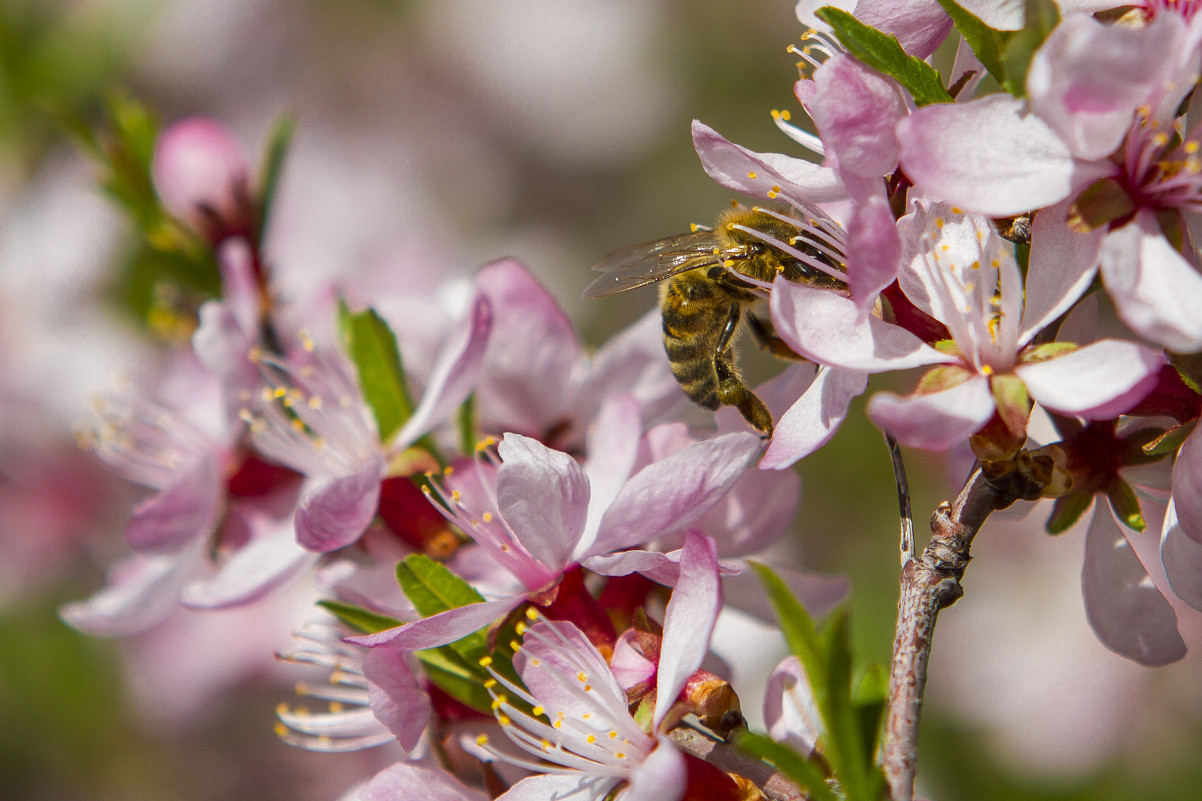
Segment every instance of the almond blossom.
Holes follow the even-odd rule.
[[[1141,336],[1177,352],[1202,350],[1202,323],[1193,311],[1202,300],[1202,276],[1184,234],[1197,228],[1201,185],[1198,163],[1199,130],[1191,112],[1192,129],[1177,129],[1176,113],[1202,72],[1197,16],[1187,20],[1176,6],[1163,6],[1142,26],[1106,25],[1086,14],[1066,15],[1033,58],[1026,82],[1030,103],[995,95],[964,103],[926,106],[898,124],[902,167],[919,188],[971,210],[997,216],[1018,214],[1071,199],[1068,223],[1076,229],[1104,232],[1101,238],[1080,240],[1088,250],[1090,268],[1097,266],[1124,322]],[[1040,211],[1065,225],[1066,209]]]
[[[1020,272],[1009,247],[986,219],[942,204],[919,201],[902,225],[906,233],[908,270],[900,276],[901,286],[913,304],[949,328],[952,344],[936,349],[905,329],[870,316],[863,326],[851,301],[832,294],[778,280],[772,295],[773,320],[781,336],[798,352],[815,361],[871,373],[935,365],[910,397],[881,393],[870,402],[869,413],[875,422],[907,446],[944,450],[979,430],[997,413],[1015,436],[1025,430],[1026,395],[1053,411],[1095,419],[1109,418],[1133,405],[1153,387],[1163,357],[1140,345],[1108,339],[1079,348],[1043,348],[1031,345],[1035,335],[1072,305],[1089,281],[1088,263],[1075,254],[1061,227],[1049,224],[1037,226],[1026,285],[1026,305]]]
[[[744,431],[696,443],[633,473],[640,438],[637,408],[631,399],[620,399],[612,403],[594,431],[589,460],[583,467],[569,456],[526,437],[508,433],[496,448],[501,462],[494,470],[481,466],[460,487],[440,494],[443,511],[508,574],[510,585],[493,600],[453,609],[376,634],[352,638],[354,642],[374,646],[390,642],[410,651],[453,642],[503,616],[528,600],[555,588],[566,571],[577,565],[616,575],[632,572],[625,565],[641,566],[641,552],[621,553],[613,559],[603,558],[689,525],[715,506],[761,453],[760,439]]]

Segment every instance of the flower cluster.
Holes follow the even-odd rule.
[[[501,260],[416,291],[349,278],[302,294],[273,257],[268,229],[277,163],[256,179],[233,135],[211,119],[182,120],[160,134],[150,170],[165,227],[185,251],[210,257],[220,288],[195,309],[193,331],[173,348],[152,383],[107,394],[80,438],[101,460],[150,493],[134,508],[124,534],[131,553],[111,569],[106,587],[61,611],[69,625],[100,636],[143,633],[178,612],[251,606],[297,585],[319,592],[325,610],[285,659],[329,670],[329,682],[304,694],[331,703],[327,711],[279,710],[281,736],[311,750],[352,750],[396,740],[406,755],[360,788],[360,799],[723,801],[754,797],[756,780],[688,745],[690,726],[718,742],[747,727],[726,670],[709,652],[725,594],[754,614],[732,591],[749,558],[777,543],[797,514],[800,486],[791,466],[829,442],[876,374],[920,369],[912,392],[875,391],[865,413],[896,444],[971,458],[1003,506],[1047,498],[1051,534],[1090,518],[1082,585],[1089,622],[1106,646],[1145,665],[1169,664],[1186,652],[1175,608],[1202,610],[1202,448],[1193,431],[1201,408],[1202,282],[1194,237],[1202,218],[1194,89],[1202,75],[1202,19],[1189,4],[1062,3],[1055,23],[963,2],[954,21],[967,40],[946,80],[926,61],[954,29],[943,2],[858,2],[854,15],[803,0],[796,11],[807,27],[795,91],[813,133],[774,111],[777,127],[814,157],[752,152],[695,121],[692,139],[706,173],[752,202],[754,212],[604,262],[619,288],[663,281],[663,314],[651,313],[591,353],[551,294],[516,260]],[[818,798],[832,797],[831,779],[853,798],[879,798],[878,732],[849,734],[834,709],[852,709],[869,723],[886,698],[851,696],[850,674],[838,679],[840,618],[817,634],[808,618],[783,624],[797,654],[768,681],[767,716],[773,739],[802,754],[790,777]],[[736,370],[732,339],[746,321],[771,353],[798,362],[752,393]],[[844,594],[842,579],[789,573],[793,592],[818,614]],[[1127,331],[1099,336],[1094,297],[1105,292]],[[734,405],[754,427],[725,409],[709,420],[690,413],[686,393],[708,406]],[[1167,500],[1159,541],[1146,528],[1144,505]],[[777,612],[794,602],[775,573],[763,570]],[[824,669],[803,656],[832,652]],[[987,72],[1001,89],[982,92]]]

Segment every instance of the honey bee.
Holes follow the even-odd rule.
[[[845,267],[815,244],[798,241],[803,231],[786,217],[762,208],[735,207],[720,216],[713,228],[698,227],[694,231],[618,250],[603,259],[592,269],[603,272],[583,293],[584,298],[600,298],[665,280],[660,292],[664,343],[673,374],[690,400],[710,410],[726,405],[735,406],[751,426],[769,437],[773,430],[773,417],[763,402],[747,387],[740,375],[733,347],[745,318],[760,346],[783,358],[800,359],[775,334],[769,322],[753,313],[765,296],[752,281],[740,280],[740,276],[770,283],[778,273],[790,281],[845,291],[845,282],[771,244],[774,239],[842,272]]]

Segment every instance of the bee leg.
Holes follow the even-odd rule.
[[[807,361],[806,358],[793,351],[789,346],[776,332],[770,320],[764,319],[754,315],[748,315],[748,323],[753,337],[759,347],[777,357],[788,361]]]
[[[771,436],[773,429],[772,415],[765,405],[746,385],[738,374],[735,364],[731,342],[740,322],[740,310],[738,305],[732,305],[726,324],[718,341],[715,356],[715,371],[718,381],[718,400],[723,405],[735,406],[748,423],[767,437]]]

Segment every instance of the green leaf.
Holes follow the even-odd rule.
[[[295,131],[295,119],[290,115],[284,115],[277,119],[269,137],[258,184],[259,188],[258,207],[258,235],[260,248],[262,248],[266,234],[281,171]]]
[[[742,750],[771,764],[803,790],[812,801],[839,801],[838,797],[826,782],[826,778],[821,770],[804,756],[788,746],[777,742],[764,735],[751,732],[741,732],[736,739],[736,745]]]
[[[477,437],[475,422],[475,395],[471,394],[459,407],[457,419],[457,428],[460,440],[460,448],[463,453],[468,454],[475,452]]]
[[[955,27],[961,34],[982,64],[1000,84],[1004,83],[1005,75],[1001,57],[1002,35],[984,24],[981,20],[952,0],[937,0],[953,21]]]
[[[317,601],[317,605],[332,613],[342,622],[359,632],[368,634],[383,631],[401,625],[401,621],[385,615],[378,614],[356,606],[333,600],[326,599]]]
[[[816,699],[824,693],[827,676],[827,665],[813,620],[784,583],[768,566],[752,561],[748,563],[757,574],[780,626],[790,652],[798,657],[810,681]]]
[[[484,598],[465,580],[455,574],[444,565],[423,554],[411,554],[397,566],[398,583],[419,614],[426,617],[474,603],[484,602]]]
[[[854,56],[862,62],[895,79],[910,92],[916,104],[920,106],[934,103],[949,102],[953,99],[944,87],[938,72],[924,61],[906,53],[896,38],[861,22],[844,10],[829,6],[817,10],[816,15],[830,26],[841,43]]]
[[[1007,34],[1001,52],[1001,59],[1005,76],[1003,88],[1013,96],[1020,98],[1025,96],[1025,81],[1033,54],[1043,43],[1059,21],[1059,10],[1053,0],[1028,0],[1026,8],[1026,20],[1023,29]]]
[[[472,662],[458,653],[450,646],[443,646],[415,652],[427,677],[437,686],[459,701],[480,712],[490,715],[491,709],[491,698],[483,683],[491,677],[477,662]]]
[[[876,736],[875,732],[868,738],[864,738],[860,714],[851,697],[852,675],[852,657],[850,645],[849,614],[845,608],[832,613],[819,634],[827,659],[828,692],[825,698],[818,700],[826,732],[826,756],[849,801],[879,801],[884,789],[884,777],[874,761]]]
[[[372,307],[354,314],[344,303],[340,303],[339,312],[340,325],[347,352],[357,371],[360,387],[376,421],[381,441],[387,443],[412,413],[413,405],[407,389],[404,369],[394,333],[380,315]]]
[[[867,747],[867,753],[872,754],[877,752],[883,725],[888,695],[888,673],[880,664],[874,664],[863,670],[854,684],[852,699],[860,726],[862,738]]]

